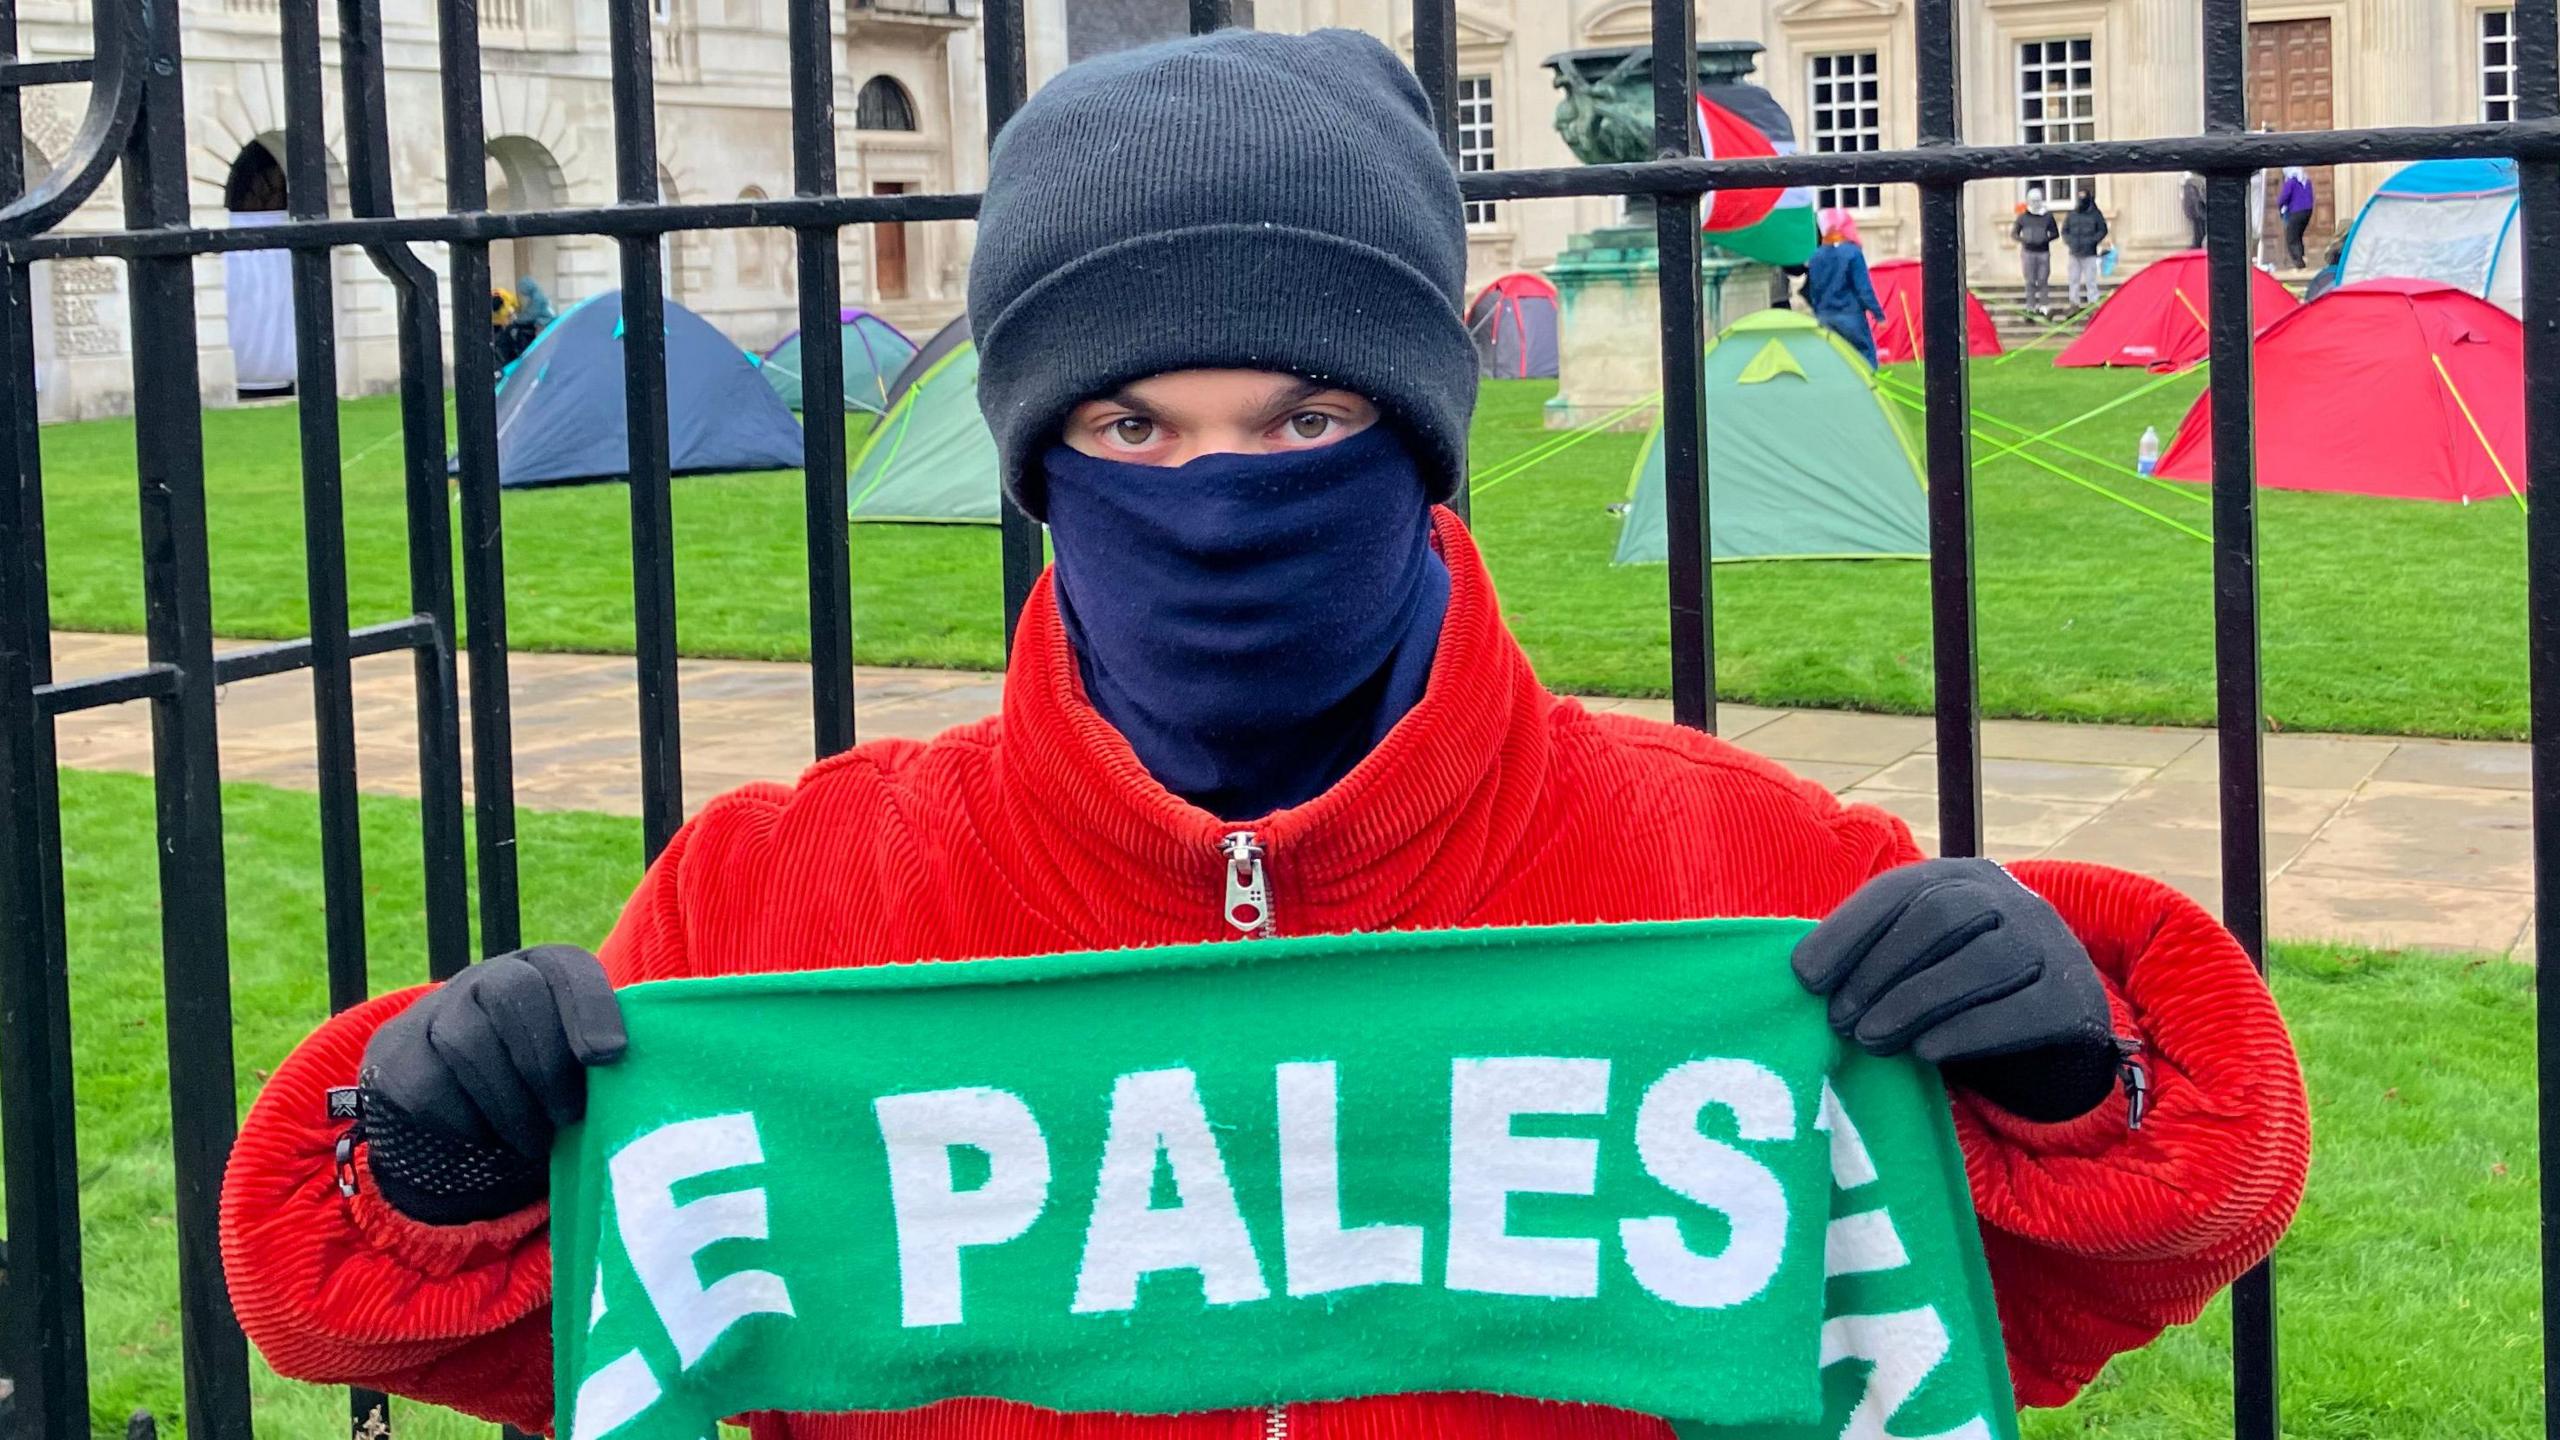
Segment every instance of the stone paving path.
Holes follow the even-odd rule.
[[[2265,741],[2271,928],[2275,935],[2530,957],[2531,880],[2527,753],[2523,745],[2276,734]],[[2208,731],[1989,721],[1983,730],[1990,851],[2002,860],[2046,856],[2106,862],[2158,876],[2213,906],[2218,892],[2216,753]],[[628,657],[522,654],[512,657],[518,801],[524,808],[639,813],[634,665]],[[810,759],[810,674],[802,665],[686,660],[680,669],[686,792],[690,805],[749,780],[788,778]],[[1721,733],[1845,795],[1898,813],[1934,846],[1934,747],[1927,719],[1724,705]],[[307,676],[287,675],[234,684],[221,692],[220,723],[225,778],[307,788],[316,784]],[[980,673],[863,669],[857,680],[857,725],[862,736],[926,736],[993,710],[998,679]],[[415,795],[415,730],[407,659],[393,655],[358,662],[356,693],[360,785],[372,793]],[[130,705],[64,717],[59,754],[68,766],[147,773],[151,765],[147,710]],[[68,678],[141,664],[138,637],[57,634],[56,674]],[[1590,705],[1667,718],[1667,703],[1602,699]]]

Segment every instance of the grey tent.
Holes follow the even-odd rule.
[[[1465,320],[1478,352],[1480,374],[1487,378],[1557,378],[1559,298],[1554,286],[1537,273],[1514,272],[1489,283],[1469,307]]]
[[[999,516],[1000,488],[994,442],[977,404],[978,358],[965,314],[938,330],[903,368],[889,388],[885,412],[868,437],[848,480],[850,517],[854,522],[995,523]]]
[[[503,375],[496,397],[500,485],[512,488],[623,478],[629,471],[621,293],[607,292],[571,308],[545,329]],[[801,428],[744,352],[709,323],[672,301],[664,302],[664,325],[670,469],[675,475],[794,469],[804,464]]]

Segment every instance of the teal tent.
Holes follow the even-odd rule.
[[[1929,547],[1921,469],[1906,436],[1862,358],[1836,335],[1799,311],[1769,310],[1753,313],[1728,328],[1706,351],[1710,525],[1714,559],[1925,558]],[[1637,465],[1614,563],[1660,563],[1668,558],[1662,431],[1656,426]]]
[[[879,415],[886,409],[888,387],[916,350],[915,344],[892,324],[865,309],[842,308],[837,326],[842,352],[842,386],[845,410]],[[761,371],[778,396],[795,412],[803,410],[802,344],[804,332],[795,330],[758,360]]]
[[[994,442],[977,404],[978,359],[965,314],[936,332],[899,373],[887,391],[885,411],[863,446],[849,478],[850,517],[854,522],[993,523],[998,519],[1000,490]]]

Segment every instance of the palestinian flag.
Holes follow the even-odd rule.
[[[1708,195],[1701,226],[1709,242],[1735,254],[1775,266],[1803,265],[1819,242],[1811,190],[1802,186],[1781,190],[1723,191]],[[1791,121],[1772,95],[1763,88],[1742,82],[1702,86],[1697,102],[1703,155],[1723,159],[1792,154],[1797,150]]]

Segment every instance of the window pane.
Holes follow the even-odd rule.
[[[2513,76],[2516,60],[2513,38],[2513,16],[2510,10],[2481,11],[2479,34],[2481,115],[2484,120],[2498,122],[2513,119]]]
[[[1458,169],[1463,173],[1482,173],[1498,168],[1494,145],[1493,79],[1485,74],[1459,77],[1457,113],[1458,145]],[[1493,202],[1468,202],[1464,213],[1468,224],[1490,223],[1497,218],[1498,207]]]

